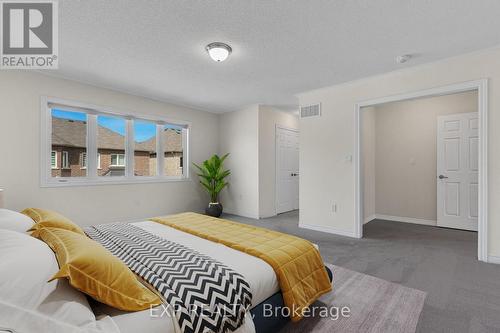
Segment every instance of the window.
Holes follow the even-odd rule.
[[[51,167],[52,169],[56,169],[57,167],[57,152],[55,151],[51,151]]]
[[[86,168],[87,164],[87,158],[86,153],[82,153],[81,156],[81,163],[80,161],[81,168]]]
[[[111,154],[111,162],[110,166],[115,167],[125,167],[125,154]]]
[[[164,153],[164,173],[169,176],[183,176],[184,150],[185,143],[186,139],[186,129],[182,127],[169,124],[165,124],[167,125],[162,126],[162,138]]]
[[[125,177],[126,153],[126,136],[127,120],[121,117],[105,115],[97,115],[97,151],[109,158],[109,167],[102,169],[98,159],[98,176],[107,177]]]
[[[140,120],[136,120],[134,123],[134,176],[155,176],[157,173],[157,159],[156,155],[157,149],[157,123]]]
[[[68,169],[70,168],[69,155],[68,151],[62,151],[62,168],[64,169]]]
[[[41,182],[43,186],[96,185],[106,183],[134,183],[179,180],[188,178],[188,168],[183,168],[184,164],[189,165],[187,152],[189,128],[187,123],[170,121],[156,117],[142,116],[138,118],[106,108],[86,105],[81,103],[49,98],[44,98],[42,121],[47,130],[41,132],[43,144]]]
[[[77,152],[86,152],[87,136],[87,114],[82,112],[77,112],[73,110],[67,110],[58,107],[50,108],[50,116],[51,134],[50,143],[52,151],[57,151],[55,159],[51,155],[51,165],[52,167],[51,178],[73,178],[86,176],[85,170],[80,168],[70,169],[69,150]],[[61,160],[60,165],[61,170],[57,170],[58,158],[58,154]]]

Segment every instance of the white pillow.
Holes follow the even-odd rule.
[[[0,209],[0,229],[4,229],[16,231],[21,232],[25,232],[33,226],[34,222],[31,218],[25,215],[18,212],[6,209]]]
[[[54,291],[57,285],[57,281],[47,282],[59,270],[57,261],[53,252],[46,244],[39,240],[26,234],[7,230],[0,229],[0,297],[4,300],[32,309],[38,307],[49,294]]]
[[[85,296],[70,286],[66,280],[57,280],[46,282],[59,271],[58,263],[52,250],[42,241],[23,233],[0,229],[0,326],[13,329],[19,332],[28,331],[37,326],[39,332],[74,331],[83,329],[99,332],[101,326],[93,313]],[[107,328],[111,333],[116,330]]]

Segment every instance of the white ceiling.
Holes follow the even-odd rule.
[[[214,112],[233,111],[250,104],[257,103],[293,108],[297,103],[296,94],[301,92],[472,51],[500,44],[500,0],[297,0],[268,1],[235,0],[105,0],[59,0],[60,68],[57,75],[156,99]],[[203,46],[214,41],[221,41],[232,45],[233,53],[225,63],[214,63],[206,53]],[[417,55],[408,63],[401,65],[395,63],[395,56],[408,53]]]

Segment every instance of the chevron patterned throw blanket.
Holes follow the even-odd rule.
[[[222,333],[234,331],[243,324],[246,312],[250,309],[252,297],[249,284],[245,281],[244,277],[210,257],[197,252],[187,247],[159,237],[131,224],[118,223],[88,227],[85,231],[87,235],[102,245],[129,266],[131,270],[148,282],[162,295],[166,303],[173,310],[181,331],[189,333],[205,333],[209,332]]]

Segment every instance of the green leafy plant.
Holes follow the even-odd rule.
[[[193,163],[194,166],[198,169],[199,173],[197,174],[200,178],[200,183],[206,190],[209,193],[212,203],[218,202],[218,197],[223,188],[229,184],[224,179],[231,174],[229,170],[224,170],[223,165],[224,160],[228,157],[229,154],[225,154],[224,156],[220,157],[216,154],[207,160],[206,160],[200,165]]]

